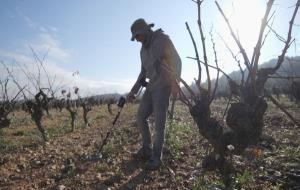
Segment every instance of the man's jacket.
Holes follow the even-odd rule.
[[[181,60],[173,44],[168,35],[164,34],[162,30],[160,29],[153,32],[149,39],[147,43],[143,44],[140,53],[142,65],[141,63],[141,71],[137,80],[131,91],[135,94],[138,92],[141,86],[141,81],[147,78],[149,79],[148,90],[154,89],[160,87],[164,87],[171,86],[181,74]]]

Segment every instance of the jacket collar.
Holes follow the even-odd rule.
[[[153,40],[156,38],[158,34],[163,33],[163,30],[161,29],[159,29],[153,32],[152,30],[151,30],[147,32],[145,41],[144,42],[142,45],[144,48],[148,49]]]

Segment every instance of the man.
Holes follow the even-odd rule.
[[[160,29],[154,31],[151,29],[155,24],[147,24],[144,19],[138,19],[131,25],[132,41],[136,40],[142,44],[140,55],[142,64],[141,65],[141,71],[136,82],[127,96],[127,100],[132,100],[138,92],[142,86],[145,86],[147,77],[149,80],[145,92],[141,100],[137,115],[137,121],[142,137],[142,146],[140,150],[133,155],[137,160],[149,160],[145,168],[152,170],[158,169],[161,164],[162,149],[164,142],[165,125],[170,95],[176,96],[179,90],[177,80],[181,73],[181,60],[170,38]],[[153,147],[152,149],[151,135],[147,120],[152,113],[154,114],[155,126],[155,133],[153,141]]]

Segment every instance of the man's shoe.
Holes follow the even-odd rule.
[[[150,159],[152,154],[152,150],[149,148],[141,148],[141,149],[132,155],[135,160],[142,161],[146,161]]]
[[[146,169],[149,170],[155,170],[159,169],[160,165],[161,167],[162,162],[160,158],[158,157],[151,157],[149,161],[147,162]]]

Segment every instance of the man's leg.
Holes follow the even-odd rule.
[[[146,90],[141,100],[137,115],[137,123],[141,133],[142,137],[142,149],[139,151],[138,152],[135,157],[138,159],[146,159],[151,156],[152,151],[151,140],[151,135],[147,119],[153,111],[153,108],[151,94],[146,88]]]
[[[165,134],[165,126],[166,118],[169,102],[170,92],[170,88],[166,87],[154,90],[152,96],[153,105],[155,121],[155,131],[153,147],[153,153],[151,158],[148,164],[148,168],[151,169],[156,169],[159,167],[162,154],[162,150],[164,142]]]

